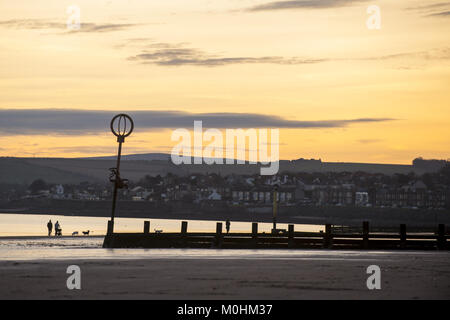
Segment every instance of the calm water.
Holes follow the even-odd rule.
[[[47,215],[7,214],[0,214],[0,237],[11,236],[43,236],[47,235],[47,229],[46,224],[51,219],[54,224],[57,220],[60,223],[63,235],[70,236],[73,232],[78,231],[80,235],[82,231],[90,230],[91,235],[104,235],[106,231],[107,222],[109,218],[69,216]],[[165,232],[179,232],[181,229],[181,221],[168,219],[150,219],[128,218],[115,218],[115,232],[143,232],[143,225],[145,220],[150,220],[150,227],[151,233],[155,229]],[[188,223],[188,231],[195,232],[215,232],[216,228],[216,223],[221,221],[186,220]],[[231,232],[251,232],[251,222],[231,222]],[[320,225],[296,225],[295,230],[317,232],[325,229]],[[272,225],[271,223],[261,223],[257,226],[260,232],[270,232]],[[287,224],[277,224],[277,227],[287,229]]]
[[[206,258],[210,259],[241,258],[277,258],[282,259],[303,258],[307,255],[311,255],[313,251],[275,250],[219,250],[179,249],[102,249],[103,237],[95,237],[106,234],[107,218],[46,215],[0,214],[0,260],[70,259],[130,259],[153,258]],[[115,225],[115,232],[142,232],[144,219],[128,218],[116,218]],[[46,224],[50,218],[54,224],[58,220],[65,236],[69,236],[75,231],[79,232],[89,230],[94,237],[78,236],[60,238],[46,237],[47,231]],[[181,220],[159,219],[151,219],[151,232],[156,229],[166,232],[178,232],[181,228]],[[188,220],[188,231],[215,232],[216,221],[208,221]],[[251,222],[231,222],[231,232],[251,232]],[[295,225],[295,231],[310,231],[315,232],[323,230],[323,226],[313,225]],[[259,223],[259,232],[270,232],[272,223]],[[325,252],[315,251],[314,255],[322,256]],[[278,224],[279,228],[287,228],[287,224]],[[325,254],[324,259],[330,259],[329,254]],[[354,257],[354,252],[348,254]]]

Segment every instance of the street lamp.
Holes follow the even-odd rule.
[[[278,185],[276,184],[273,189],[273,226],[272,233],[277,233],[277,229],[276,225],[277,221],[276,220],[277,216],[278,202],[277,204],[278,192]]]

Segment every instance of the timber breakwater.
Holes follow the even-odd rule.
[[[356,249],[378,250],[382,249],[439,250],[449,250],[450,246],[448,242],[450,235],[444,224],[439,224],[436,229],[427,232],[421,231],[415,231],[407,232],[406,224],[401,224],[397,231],[370,230],[369,222],[363,222],[362,228],[354,228],[336,227],[330,224],[325,224],[325,232],[307,232],[295,231],[295,225],[290,224],[287,229],[276,229],[269,233],[258,232],[258,223],[252,223],[252,232],[244,233],[224,233],[222,223],[217,223],[215,232],[188,232],[188,222],[181,221],[181,229],[179,233],[150,232],[150,221],[145,221],[143,233],[116,233],[108,232],[104,240],[103,248],[205,248],[228,249]]]

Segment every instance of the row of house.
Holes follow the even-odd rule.
[[[404,207],[419,207],[442,208],[446,206],[450,202],[449,192],[445,190],[436,190],[432,191],[427,189],[426,185],[422,181],[418,181],[413,184],[404,186],[400,188],[384,188],[377,190],[374,196],[374,205],[377,206]]]
[[[239,202],[244,202],[248,204],[268,204],[273,203],[274,194],[274,187],[264,186],[263,187],[239,188],[233,189],[231,198],[234,203]],[[298,192],[301,190],[295,186],[282,186],[278,188],[277,195],[277,202],[284,204],[288,204],[295,203],[297,199],[300,199]]]
[[[450,203],[450,195],[449,190],[442,189],[440,190],[428,190],[425,184],[421,180],[398,188],[385,186],[378,188],[374,187],[367,190],[362,190],[357,188],[353,185],[325,186],[310,186],[312,202],[318,205],[346,205],[365,206],[388,207],[404,207],[427,208],[441,208],[448,207]]]
[[[368,187],[362,187],[356,183],[352,183],[346,178],[339,181],[332,179],[325,181],[315,178],[306,183],[297,177],[288,175],[268,177],[227,176],[227,177],[192,176],[179,178],[173,175],[153,181],[145,187],[141,185],[135,185],[128,189],[120,190],[119,198],[125,200],[159,202],[183,201],[193,203],[209,201],[215,202],[220,201],[236,205],[256,206],[261,205],[267,206],[273,203],[274,190],[277,185],[277,201],[282,205],[346,206],[406,207],[429,208],[439,208],[450,207],[450,195],[448,187],[435,188],[431,191],[420,179],[400,186],[381,183],[370,183]],[[66,192],[63,186],[59,184],[48,190],[44,190],[38,195],[58,199],[103,200],[111,199],[111,186],[66,186],[70,191]]]

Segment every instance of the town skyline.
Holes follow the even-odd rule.
[[[325,163],[351,163],[360,164],[401,165],[409,165],[414,164],[414,161],[419,160],[434,162],[450,162],[450,158],[446,159],[426,159],[422,156],[418,156],[413,159],[411,159],[409,163],[377,163],[367,162],[345,161],[327,161],[319,156],[311,158],[306,158],[299,154],[296,157],[287,159],[280,158],[279,161],[307,161]],[[16,156],[0,155],[0,158],[20,158],[29,159],[36,158],[49,159],[53,158],[60,159],[75,159],[98,160],[114,160],[118,157],[114,153],[118,151],[112,146],[110,154],[104,154],[94,155],[90,154],[86,156],[76,156],[72,157],[68,156],[54,156],[56,157],[48,156],[39,156],[39,154],[35,154],[26,156]],[[160,161],[170,161],[171,154],[162,152],[135,153],[129,152],[124,152],[122,155],[122,161],[151,161],[155,160]],[[199,163],[195,163],[194,160],[197,156],[192,155],[192,165],[196,164],[199,165],[209,165],[205,162]],[[237,157],[231,159],[236,162],[231,165],[237,165]],[[227,157],[223,157],[224,165],[226,162]],[[208,158],[210,162],[217,157],[213,157],[212,158]],[[249,159],[242,159],[248,163]],[[204,160],[206,157],[199,157]],[[214,162],[210,165],[216,165]]]

